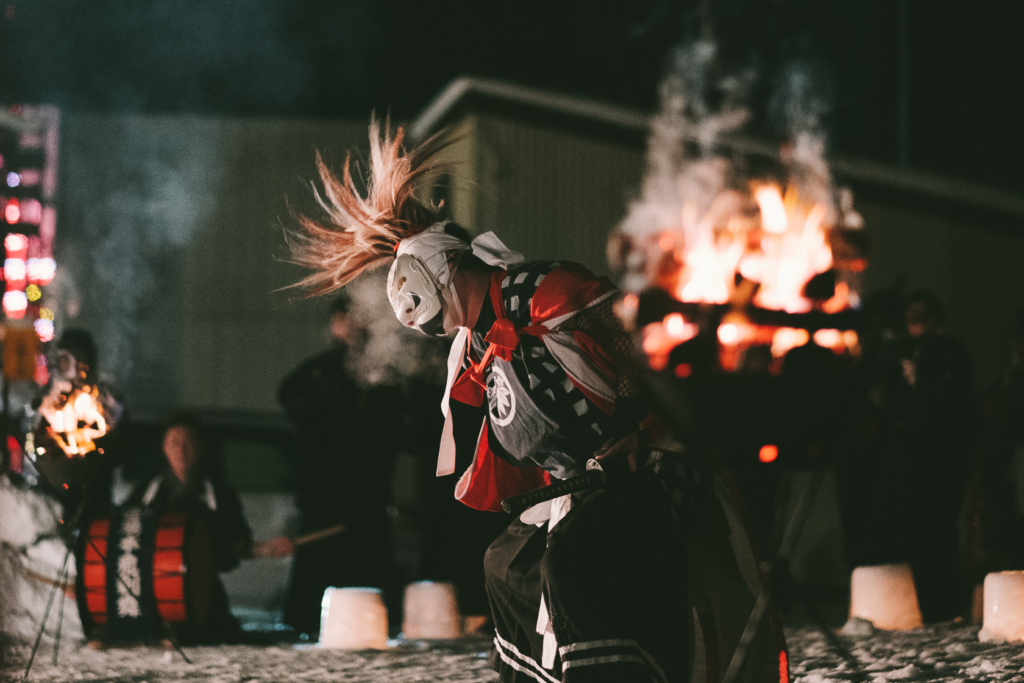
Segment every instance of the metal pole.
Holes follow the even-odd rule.
[[[72,549],[70,546],[66,552],[57,581],[52,589],[43,615],[38,633],[31,652],[29,660],[24,673],[23,680],[27,680],[29,676],[44,633],[45,627],[56,593],[60,588],[61,581],[64,575]]]
[[[60,599],[52,658],[53,666],[57,666],[58,662],[62,631],[62,626],[64,614],[64,608],[67,597],[66,593],[67,589],[69,574],[68,562],[65,563],[62,574],[57,578],[60,585]]]
[[[911,128],[910,113],[910,15],[909,0],[898,0],[898,156],[898,160],[901,165],[910,165],[910,132]]]
[[[2,391],[2,399],[3,405],[0,417],[0,458],[2,458],[2,462],[0,462],[0,472],[11,467],[12,461],[8,444],[9,420],[9,387],[10,381],[6,376],[2,380],[3,384]]]

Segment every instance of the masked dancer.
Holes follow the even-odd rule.
[[[370,268],[389,264],[388,297],[400,322],[431,336],[455,335],[448,363],[448,383],[441,407],[446,419],[437,468],[438,476],[463,471],[454,489],[457,499],[478,510],[501,511],[503,501],[522,502],[521,494],[535,491],[548,498],[523,511],[489,547],[483,561],[495,632],[492,660],[504,681],[646,681],[706,680],[719,665],[718,650],[705,646],[718,630],[709,626],[715,608],[704,589],[696,589],[686,531],[696,521],[686,519],[700,489],[700,473],[653,451],[650,444],[665,441],[638,392],[639,367],[630,337],[612,311],[618,290],[580,265],[565,261],[527,262],[490,232],[471,238],[466,230],[446,219],[443,206],[422,201],[413,191],[418,184],[438,169],[437,154],[445,145],[438,136],[406,151],[401,136],[372,122],[366,196],[357,189],[348,159],[338,177],[318,158],[324,193],[316,192],[325,217],[297,216],[300,228],[292,238],[293,260],[314,270],[300,283],[316,295],[333,291]],[[778,680],[780,643],[767,619],[758,629],[740,680]],[[746,624],[759,578],[752,557],[737,562],[730,545],[729,560],[716,568],[746,595],[747,611],[721,635],[734,642]],[[717,507],[701,521],[704,535],[745,537],[741,524]],[[580,491],[555,497],[559,483],[580,483]]]

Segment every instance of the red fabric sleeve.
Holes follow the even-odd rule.
[[[538,287],[532,299],[531,308],[531,316],[534,323],[538,324],[585,308],[598,298],[614,290],[614,285],[605,277],[597,277],[582,265],[570,262],[564,262],[548,273]]]
[[[487,440],[488,429],[485,423],[481,433],[473,463],[460,478],[455,490],[455,496],[457,500],[477,510],[500,512],[502,501],[509,497],[537,489],[550,484],[551,480],[550,475],[539,467],[515,467],[500,458],[490,450]]]
[[[599,371],[614,385],[616,381],[617,374],[615,368],[615,363],[610,353],[593,338],[590,334],[577,330],[572,333],[576,342],[580,347],[591,359]]]

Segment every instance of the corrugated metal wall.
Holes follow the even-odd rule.
[[[83,326],[94,333],[101,348],[101,367],[136,411],[173,409],[180,406],[276,412],[276,384],[293,366],[325,345],[325,301],[289,301],[290,294],[274,291],[302,275],[297,269],[275,260],[284,250],[279,220],[286,217],[285,194],[301,207],[311,207],[304,182],[314,176],[313,150],[328,149],[339,162],[347,149],[365,146],[365,121],[328,122],[85,115],[70,113],[63,117],[57,253],[60,272],[51,290],[60,326]],[[622,219],[644,173],[641,148],[495,114],[469,113],[455,125],[460,141],[447,152],[453,165],[448,195],[455,218],[473,232],[492,230],[529,258],[576,259],[599,273],[606,272],[605,244],[608,231]],[[932,287],[948,304],[950,331],[971,345],[983,384],[991,381],[1006,365],[1010,316],[1024,298],[1018,264],[1024,259],[1024,241],[888,203],[858,202],[876,247],[866,280],[870,286],[888,285],[899,271],[908,273],[910,287]]]
[[[636,194],[643,173],[643,153],[636,147],[494,116],[476,115],[463,119],[456,129],[465,138],[456,151],[473,155],[464,168],[474,175],[464,175],[458,168],[453,175],[451,196],[455,217],[476,233],[493,230],[511,247],[522,251],[530,259],[567,259],[581,262],[600,274],[607,272],[606,245],[608,232],[624,217],[630,199]]]
[[[101,347],[101,370],[110,376],[131,409],[142,411],[191,407],[258,411],[277,410],[275,391],[280,379],[304,358],[326,345],[325,301],[289,301],[297,294],[274,291],[300,278],[301,271],[276,259],[285,253],[280,221],[287,221],[286,194],[299,208],[311,206],[304,183],[315,176],[314,149],[328,149],[340,161],[346,149],[365,146],[365,123],[86,115],[69,114],[64,118],[57,246],[61,273],[55,289],[60,324],[90,329]]]

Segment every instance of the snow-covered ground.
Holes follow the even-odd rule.
[[[978,642],[978,626],[949,623],[903,632],[877,631],[858,636],[841,636],[839,640],[849,658],[844,658],[820,632],[808,629],[788,631],[792,679],[796,683],[822,683],[856,681],[879,683],[891,681],[931,681],[948,683],[984,681],[1024,683],[1024,644],[995,644]]]
[[[57,666],[53,666],[49,650],[42,651],[36,661],[29,680],[38,683],[65,683],[71,681],[122,681],[136,683],[148,682],[207,681],[214,683],[279,682],[301,681],[343,683],[395,683],[407,681],[425,682],[440,681],[483,683],[498,680],[487,659],[489,643],[486,639],[465,639],[441,646],[403,646],[384,651],[349,652],[312,647],[274,646],[241,646],[189,647],[184,650],[193,664],[186,664],[177,652],[148,648],[97,651],[78,646],[72,651],[62,652]],[[21,650],[8,660],[0,680],[19,680],[25,665],[16,666],[17,661],[26,662],[27,651]]]
[[[29,679],[38,683],[63,683],[67,681],[119,681],[145,683],[202,680],[223,683],[307,681],[329,681],[342,683],[445,682],[459,681],[481,683],[498,680],[487,659],[487,639],[466,639],[443,645],[405,645],[385,651],[342,652],[290,645],[198,647],[185,649],[193,664],[186,664],[176,652],[143,648],[97,652],[78,645],[64,648],[57,666],[52,665],[50,649],[42,649]],[[1024,645],[1001,645],[978,642],[977,627],[957,624],[944,624],[904,633],[880,632],[839,638],[856,668],[830,645],[825,636],[811,629],[788,630],[793,683],[921,681],[1024,683]],[[27,648],[10,652],[0,678],[14,681],[23,671]]]
[[[57,582],[66,553],[66,545],[60,534],[61,509],[56,500],[32,490],[13,486],[6,476],[0,475],[0,640],[25,641],[35,637],[38,624],[52,593],[53,584]],[[44,637],[45,642],[52,640],[60,617],[62,638],[79,640],[83,635],[74,600],[68,599],[61,610],[59,601],[55,601]],[[68,558],[68,572],[73,578],[75,571],[73,555]]]

